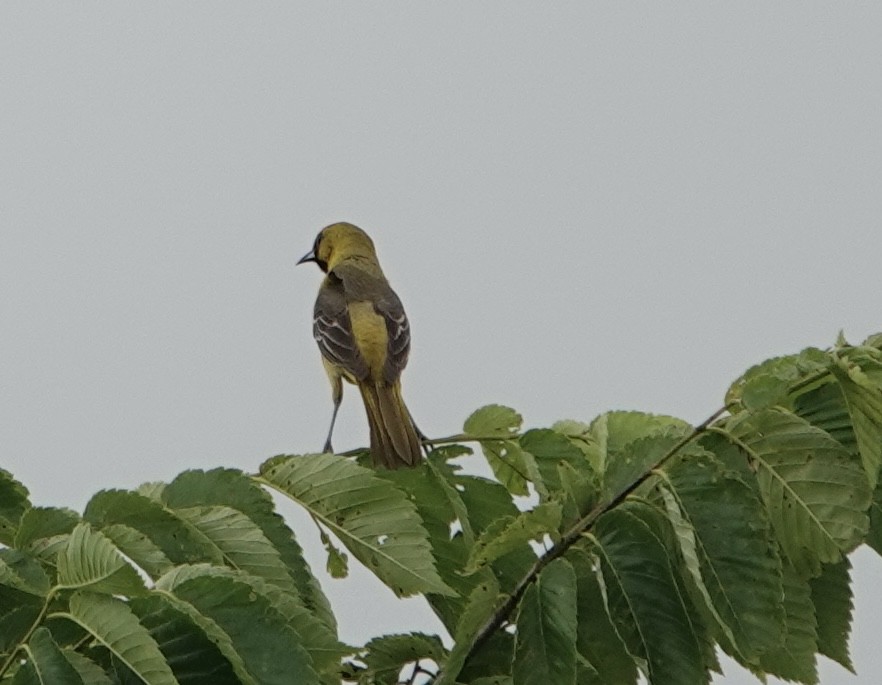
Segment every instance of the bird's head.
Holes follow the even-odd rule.
[[[372,240],[363,230],[352,224],[344,222],[339,222],[325,227],[320,231],[315,240],[312,250],[296,263],[316,262],[323,271],[327,272],[342,260],[354,257],[376,261],[376,253]]]

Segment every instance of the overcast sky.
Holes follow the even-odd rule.
[[[321,274],[312,266],[294,267],[322,226],[338,219],[358,223],[374,237],[384,269],[407,307],[415,339],[403,390],[420,427],[431,436],[454,434],[474,408],[493,401],[516,407],[530,427],[622,408],[674,414],[696,423],[719,407],[728,384],[753,363],[811,345],[828,346],[841,328],[853,342],[880,330],[880,218],[882,210],[882,3],[639,3],[235,3],[213,2],[3,3],[0,8],[0,461],[30,488],[34,503],[82,508],[95,490],[173,478],[181,469],[225,465],[253,471],[268,455],[317,451],[323,442],[332,404],[311,331],[311,309]],[[321,578],[348,641],[360,642],[383,632],[442,629],[421,599],[403,603],[358,569],[346,582]],[[855,555],[857,678],[822,658],[823,684],[873,683],[882,665],[877,642],[882,603],[882,561],[864,549]],[[349,390],[334,443],[341,450],[366,444],[367,430],[358,395]],[[312,525],[285,504],[318,574],[325,564]],[[756,684],[755,679],[726,661],[726,685]],[[380,608],[365,614],[366,596]]]

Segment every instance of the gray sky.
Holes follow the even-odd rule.
[[[700,420],[720,406],[727,384],[749,366],[771,356],[832,343],[841,328],[854,342],[880,329],[879,273],[882,160],[882,4],[753,3],[640,3],[189,3],[3,3],[0,7],[0,368],[0,463],[27,484],[36,503],[82,507],[95,490],[170,479],[182,469],[226,465],[253,471],[266,456],[320,449],[330,412],[329,392],[309,326],[319,271],[294,265],[323,225],[344,218],[371,232],[388,275],[407,306],[415,338],[404,393],[420,425],[430,436],[455,433],[472,410],[492,401],[517,407],[530,427],[626,407]],[[323,579],[348,641],[409,629],[441,629],[422,601],[399,602],[364,572],[342,582]],[[882,562],[865,549],[854,556],[858,610],[853,645],[858,678],[822,659],[823,684],[871,683],[881,667],[874,617],[882,614]],[[367,430],[357,393],[348,392],[335,441],[340,450],[366,444]],[[318,572],[324,567],[313,527],[285,504]],[[725,684],[757,683],[729,664]],[[365,613],[367,595],[381,608]]]

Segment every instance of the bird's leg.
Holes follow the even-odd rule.
[[[343,391],[342,380],[338,377],[332,381],[332,394],[334,406],[329,430],[323,450],[326,453],[333,453],[332,443],[331,443],[333,431],[336,419],[342,401]]]

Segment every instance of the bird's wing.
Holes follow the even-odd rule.
[[[353,333],[342,280],[331,271],[319,292],[314,309],[313,333],[322,354],[327,360],[344,371],[355,380],[362,380],[368,375],[369,369],[357,346]]]
[[[384,292],[375,303],[375,310],[382,315],[385,321],[388,336],[386,361],[383,372],[385,380],[390,383],[398,379],[408,360],[411,339],[409,322],[401,302],[395,292],[387,285]]]

